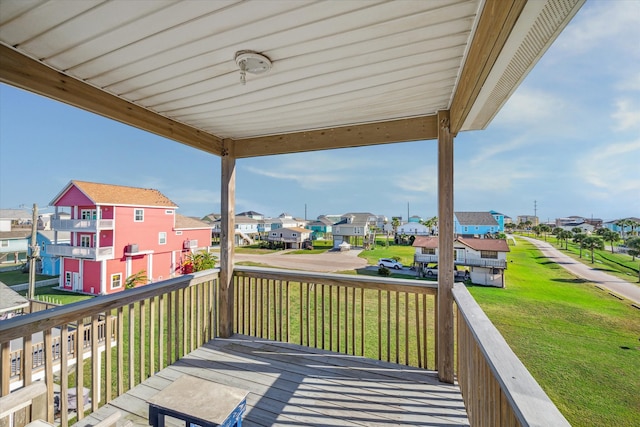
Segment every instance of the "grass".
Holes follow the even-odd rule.
[[[39,299],[51,301],[63,305],[94,298],[93,296],[75,293],[58,289],[56,285],[49,285],[51,286],[38,287],[35,291],[36,297]],[[17,292],[26,297],[27,290]]]
[[[610,250],[594,250],[594,259],[595,263],[591,265],[591,256],[590,251],[582,249],[582,258],[580,258],[580,246],[572,242],[568,242],[566,251],[563,244],[558,243],[555,238],[551,238],[547,241],[576,260],[602,271],[616,276],[632,283],[638,281],[638,271],[640,268],[640,258],[634,260],[630,255],[617,253],[612,254]]]
[[[22,273],[21,270],[14,270],[10,271],[6,271],[0,272],[0,281],[4,283],[9,286],[23,284],[28,283],[29,279],[28,273]],[[58,276],[51,276],[36,274],[36,281],[51,279]]]
[[[557,264],[548,262],[532,244],[519,240],[518,245],[512,248],[507,276],[507,289],[472,286],[469,290],[521,360],[554,402],[572,424],[578,426],[635,426],[640,418],[640,383],[637,376],[640,371],[640,347],[638,341],[640,326],[640,312],[628,304],[615,299],[591,285],[575,278]]]
[[[395,256],[400,257],[400,261],[403,265],[408,266],[412,265],[415,252],[415,248],[411,246],[407,246],[390,244],[387,248],[384,243],[378,242],[374,249],[363,251],[358,255],[367,260],[368,264],[377,265],[377,261],[381,258],[391,258]]]

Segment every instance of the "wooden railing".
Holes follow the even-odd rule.
[[[436,366],[436,348],[435,297],[437,290],[437,283],[369,276],[344,275],[246,267],[236,267],[234,271],[235,291],[235,332],[247,335],[288,342],[381,360],[432,369]]]
[[[33,361],[33,350],[33,334],[43,332],[44,374],[49,402],[53,401],[53,374],[55,353],[59,353],[59,379],[61,410],[58,422],[63,426],[68,426],[67,394],[69,387],[90,388],[90,407],[86,407],[82,392],[77,394],[76,407],[93,411],[216,336],[218,329],[218,271],[210,270],[125,291],[0,322],[0,396],[8,395],[11,389],[10,341],[23,338],[23,349],[18,376],[28,385],[34,381]],[[234,271],[234,331],[242,334],[290,342],[344,353],[431,369],[437,366],[437,317],[435,300],[438,291],[435,283],[368,276],[357,276],[246,267],[236,267]],[[518,359],[463,285],[455,284],[453,293],[457,309],[457,363],[458,379],[471,425],[569,425]],[[55,345],[52,330],[59,331],[60,343],[69,342],[74,328],[82,340],[74,340],[71,351],[64,351],[65,345]],[[113,349],[98,339],[110,336],[115,345]],[[49,407],[47,421],[54,422],[53,408]],[[78,360],[72,373],[68,369],[74,356]],[[100,331],[101,319],[112,319],[103,323],[104,332]],[[81,410],[77,415],[80,420],[84,415]]]
[[[22,383],[28,385],[34,380],[34,354],[33,350],[34,334],[42,333],[42,345],[35,349],[43,353],[44,361],[43,377],[47,386],[48,402],[54,402],[54,367],[59,368],[60,406],[59,423],[66,427],[69,421],[68,404],[69,387],[90,388],[90,410],[94,411],[199,346],[217,335],[217,300],[218,270],[208,270],[93,299],[22,316],[0,322],[0,396],[8,395],[12,387],[12,378],[22,378]],[[11,341],[22,338],[22,356],[19,364],[21,371],[11,374]],[[54,343],[54,329],[60,343],[68,343],[74,333],[85,338],[73,340],[72,353],[65,351],[65,346]],[[76,393],[76,407],[88,409],[82,393]],[[115,343],[114,348],[101,342],[99,336],[110,337]],[[54,423],[54,411],[50,404],[46,420]],[[83,419],[83,410],[77,412],[77,419]],[[68,368],[73,362],[76,367],[71,373]],[[54,363],[55,354],[59,352],[59,362]],[[101,318],[105,331],[100,331]]]
[[[455,283],[453,291],[458,313],[457,320],[457,368],[458,380],[470,423],[473,426],[564,426],[570,425],[511,349],[498,331],[475,301],[464,285]]]

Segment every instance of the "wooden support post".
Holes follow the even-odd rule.
[[[439,111],[438,116],[438,227],[439,234],[438,249],[438,265],[437,328],[437,367],[439,379],[444,382],[454,383],[454,339],[453,298],[452,292],[454,280],[454,250],[453,246],[454,232],[453,228],[454,204],[453,179],[454,175],[453,158],[453,139],[449,127],[449,111]]]
[[[224,338],[233,335],[234,301],[233,270],[234,235],[235,231],[235,158],[229,150],[228,142],[224,140],[224,146],[221,158],[221,216],[220,257],[220,275],[219,308],[219,324],[220,336]]]

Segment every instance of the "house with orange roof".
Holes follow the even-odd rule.
[[[70,207],[70,218],[51,221],[54,234],[53,243],[46,248],[49,253],[60,257],[60,288],[88,294],[100,295],[109,294],[123,290],[128,277],[143,271],[149,283],[173,277],[182,274],[182,266],[187,253],[209,247],[211,237],[211,226],[199,220],[176,214],[177,205],[158,190],[80,181],[70,181],[50,203],[56,210],[56,217],[61,207]],[[66,245],[59,244],[58,236],[62,232],[71,233]]]
[[[509,247],[505,239],[474,238],[458,236],[454,242],[454,267],[460,266],[468,268],[470,281],[474,284],[501,287],[505,287],[505,280],[504,273],[507,268],[506,254],[510,251]],[[415,249],[414,258],[414,265],[421,276],[428,273],[437,274],[437,265],[434,269],[434,263],[438,263],[438,250],[439,236],[417,236],[412,245]]]

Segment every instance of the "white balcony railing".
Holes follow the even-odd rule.
[[[66,219],[64,220],[53,220],[51,224],[53,229],[59,231],[87,231],[106,230],[113,229],[114,225],[114,221],[111,219],[89,220],[83,219]]]
[[[112,257],[114,252],[114,247],[103,247],[97,248],[62,245],[47,245],[46,247],[47,253],[56,256],[93,259],[102,259]]]
[[[459,258],[454,260],[454,265],[470,266],[483,267],[502,268],[506,268],[506,260],[498,259],[492,259],[476,257],[467,257],[463,258]],[[414,257],[414,262],[431,263],[438,263],[438,255],[427,254],[421,255],[416,254]]]

